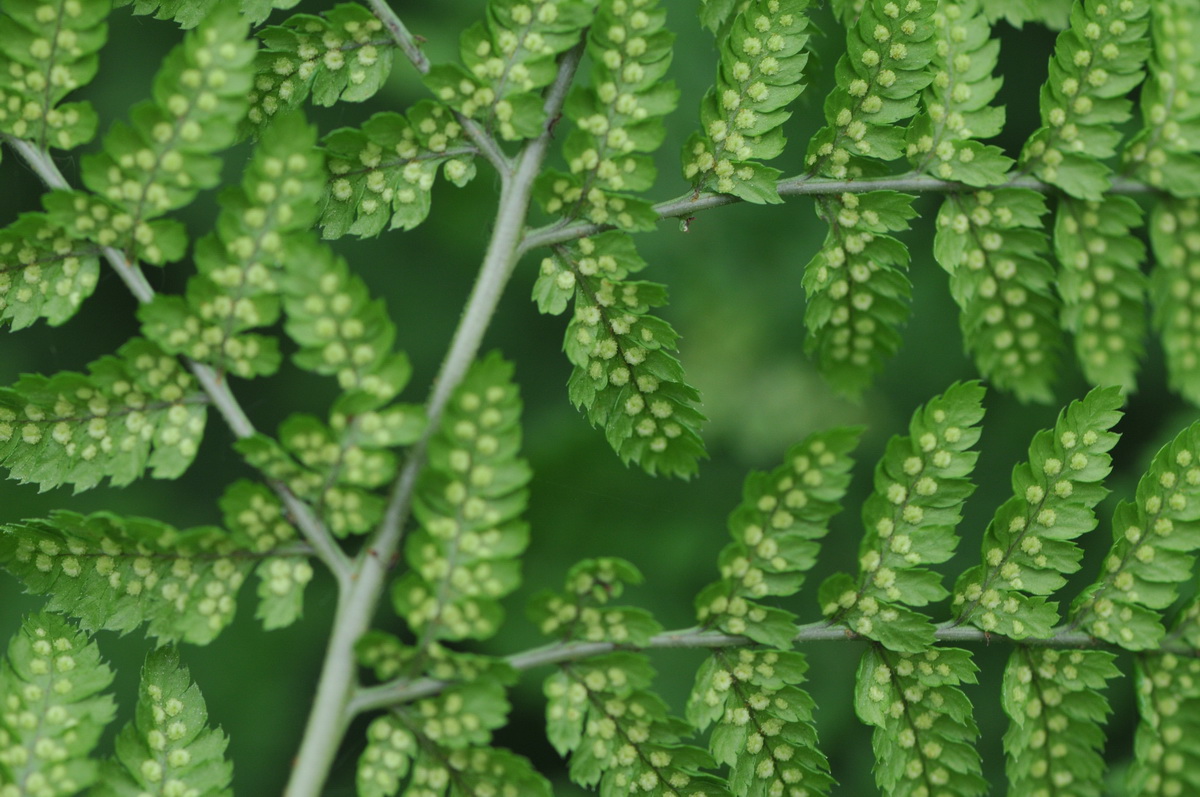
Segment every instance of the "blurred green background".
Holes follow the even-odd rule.
[[[866,424],[847,511],[836,518],[808,588],[784,604],[807,621],[819,618],[814,589],[829,572],[854,569],[860,528],[857,509],[888,436],[903,432],[912,409],[954,381],[976,376],[965,356],[945,275],[930,255],[930,226],[939,198],[920,198],[918,228],[903,237],[913,252],[914,307],[902,350],[860,402],[847,401],[827,388],[804,355],[802,270],[826,233],[806,198],[771,207],[730,206],[702,213],[685,234],[673,220],[637,241],[650,266],[644,277],[670,285],[673,303],[663,312],[682,335],[680,358],[704,397],[710,458],[692,482],[659,480],[622,466],[603,439],[566,401],[568,366],[561,352],[564,319],[540,316],[529,299],[539,253],[518,267],[485,343],[515,361],[525,403],[525,452],[535,472],[528,518],[533,530],[522,589],[508,600],[509,622],[503,635],[480,648],[504,654],[542,643],[522,612],[529,593],[560,585],[565,569],[584,556],[625,556],[645,572],[648,582],[625,597],[650,609],[667,628],[691,625],[694,593],[715,577],[715,555],[727,539],[724,518],[737,502],[746,472],[774,467],[787,447],[813,430],[844,424]],[[331,580],[319,577],[309,589],[303,623],[265,635],[253,619],[252,587],[246,588],[238,621],[208,648],[184,648],[183,656],[206,695],[212,720],[228,732],[238,795],[280,794],[315,684],[334,602]],[[390,308],[416,373],[404,399],[423,401],[468,293],[490,230],[498,182],[484,163],[475,182],[462,190],[438,184],[431,220],[413,232],[334,243]],[[199,459],[182,479],[80,493],[0,483],[0,523],[44,515],[54,508],[147,515],[181,526],[220,522],[216,499],[232,477],[251,474],[230,448],[231,438],[214,414]],[[95,296],[62,328],[35,327],[0,339],[0,384],[11,384],[20,373],[78,369],[137,333],[133,300],[114,276],[105,272]],[[1197,415],[1166,389],[1160,348],[1151,342],[1137,392],[1131,396],[1100,528],[1084,541],[1088,558],[1067,594],[1093,576],[1108,541],[1108,520],[1116,497],[1131,496],[1138,475],[1158,447]],[[844,796],[874,792],[869,735],[852,714],[852,680],[861,646],[831,642],[806,649],[821,741]],[[1005,394],[989,394],[975,493],[967,508],[959,556],[944,568],[951,575],[977,561],[982,528],[1009,491],[1009,473],[1036,430],[1052,423],[1059,407],[1021,405]],[[172,23],[131,16],[127,8],[114,11],[97,81],[82,92],[99,110],[103,131],[149,93],[153,71],[181,35]],[[672,75],[681,90],[680,108],[670,117],[654,199],[670,199],[689,190],[678,171],[681,142],[696,127],[698,102],[715,75],[713,40],[696,22],[695,2],[666,1],[678,39]],[[1036,26],[1020,32],[999,24],[1009,126],[1001,144],[1013,155],[1037,124],[1037,93],[1054,35]],[[233,385],[258,428],[271,432],[290,411],[325,412],[335,385],[286,367],[276,377]],[[498,740],[534,759],[562,795],[580,794],[543,736],[541,672],[530,672],[514,691],[512,721]],[[819,62],[786,130],[793,146],[775,164],[787,174],[799,173],[806,140],[822,123],[820,111],[843,35],[826,10],[817,12]],[[458,31],[482,16],[484,2],[392,3],[435,61],[455,56]],[[1002,644],[976,649],[981,685],[966,690],[976,704],[986,773],[1000,785],[1003,769],[998,680],[1008,648]],[[368,103],[311,111],[323,131],[359,123],[375,110],[403,109],[426,93],[403,61],[385,90]],[[40,183],[7,151],[0,167],[0,224],[39,207]],[[127,718],[148,641],[102,634],[101,650],[118,667],[117,699]],[[662,693],[680,712],[702,652],[655,653]],[[1107,754],[1116,767],[1130,754],[1133,725],[1131,682],[1114,682]],[[6,639],[42,600],[23,595],[13,579],[0,574],[0,639]],[[364,722],[358,722],[340,756],[329,795],[349,795]],[[213,190],[178,215],[198,238],[216,214]],[[186,261],[147,274],[157,290],[179,292],[192,269]],[[1057,391],[1062,404],[1087,391],[1076,366],[1067,364]],[[226,154],[226,178],[235,180],[250,151],[244,144]],[[61,167],[76,186],[79,151],[59,157]],[[396,631],[400,623],[385,609],[376,623]],[[324,5],[304,3],[299,10],[320,11]]]

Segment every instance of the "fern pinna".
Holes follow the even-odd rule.
[[[595,792],[700,797],[880,792],[907,795],[1049,794],[1189,794],[1200,790],[1200,607],[1192,583],[1200,537],[1200,424],[1184,403],[1200,401],[1200,99],[1200,6],[1193,0],[834,0],[702,0],[697,25],[664,0],[481,0],[457,38],[437,16],[372,0],[290,12],[296,0],[0,0],[0,131],[6,180],[34,174],[45,186],[0,229],[0,321],[40,342],[49,328],[101,319],[124,340],[78,362],[56,347],[44,373],[14,374],[0,393],[0,462],[16,482],[79,492],[187,477],[217,462],[221,481],[141,517],[118,502],[46,503],[13,486],[0,527],[0,566],[42,605],[9,614],[0,679],[0,795],[228,795],[233,791],[421,797]],[[621,602],[627,589],[670,581],[670,558],[688,562],[720,491],[678,502],[614,498],[591,459],[556,467],[550,444],[586,424],[547,422],[534,359],[481,352],[509,278],[523,280],[562,342],[567,397],[625,465],[690,480],[711,453],[727,473],[730,424],[769,410],[772,388],[705,404],[682,337],[755,341],[795,333],[823,384],[808,380],[786,407],[799,443],[769,434],[775,467],[747,475],[710,583],[696,587],[693,625],[667,631],[649,609]],[[274,761],[247,743],[263,726],[228,711],[222,678],[208,679],[208,703],[184,663],[203,644],[230,651],[245,600],[265,631],[300,625],[307,604],[333,626],[307,639],[325,652],[299,748]],[[707,278],[731,293],[775,267],[757,252],[787,251],[770,289],[792,314],[774,330],[767,312],[716,325],[668,313],[662,244],[642,234],[722,205],[794,205],[810,195],[818,220],[772,225],[770,240],[735,235],[738,280],[721,282],[721,245],[691,263],[684,304]],[[398,236],[405,266],[429,260],[423,235],[492,187],[498,192],[478,274],[435,376],[425,350],[437,312],[388,310],[386,285],[340,240]],[[129,5],[141,35],[174,42],[130,110],[111,114],[107,64],[131,36]],[[940,333],[912,332],[923,355],[906,354],[904,325],[937,315],[933,265],[974,372],[923,385]],[[1036,108],[1020,108],[999,71],[1014,25],[1048,43]],[[108,635],[141,629],[152,638],[135,695],[122,695]],[[565,567],[522,568],[576,537],[618,546],[626,526],[649,548],[589,550]],[[540,497],[557,469],[600,497],[593,517],[574,496],[547,513]],[[836,428],[813,430],[829,392],[865,398],[871,413],[837,404]],[[1171,389],[1170,430],[1138,428],[1160,386]],[[1078,393],[1057,416],[1012,421],[1012,401],[1052,404]],[[886,392],[910,419],[904,433],[881,442]],[[1010,485],[986,474],[1015,438]],[[436,264],[444,277],[472,239],[464,234]],[[530,743],[523,723],[544,712],[546,745]],[[658,650],[698,648],[687,674]],[[701,71],[679,66],[700,47],[716,55]],[[413,378],[433,380],[424,400],[405,392]],[[655,186],[673,179],[677,197],[656,200]],[[524,596],[528,622],[509,617]]]

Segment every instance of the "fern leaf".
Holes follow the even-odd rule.
[[[153,219],[134,225],[132,216],[114,203],[85,191],[53,190],[42,195],[42,202],[48,221],[62,229],[64,233],[78,240],[135,254],[139,261],[155,265],[178,261],[186,252],[188,243],[187,232],[183,224],[172,218]]]
[[[96,286],[99,274],[98,246],[77,239],[44,214],[28,213],[21,215],[14,223],[0,230],[0,322],[9,321],[13,330],[23,329],[43,317],[50,325],[60,325],[72,317]]]
[[[1113,543],[1098,580],[1072,602],[1070,623],[1095,637],[1132,651],[1156,648],[1164,634],[1160,611],[1170,606],[1177,596],[1177,587],[1191,577],[1196,551],[1200,546],[1200,422],[1182,431],[1156,454],[1149,469],[1139,482],[1134,502],[1122,501],[1113,515]]]
[[[76,617],[83,628],[128,632],[146,622],[148,635],[163,641],[179,640],[205,645],[232,621],[237,593],[252,562],[250,557],[218,527],[203,527],[181,531],[158,521],[99,513],[86,516],[60,510],[44,520],[32,520],[0,527],[0,563],[23,582],[28,593],[51,595],[46,608]]]
[[[199,689],[191,680],[188,670],[180,664],[178,650],[164,646],[148,654],[142,672],[135,720],[124,727],[117,737],[115,759],[107,762],[102,780],[90,794],[96,797],[121,797],[132,794],[194,794],[209,797],[231,797],[232,765],[223,757],[228,740],[220,730],[208,727],[207,708]]]
[[[1140,104],[1143,127],[1129,142],[1123,153],[1124,166],[1140,179],[1177,197],[1194,197],[1200,194],[1200,159],[1197,155],[1198,146],[1193,132],[1200,117],[1200,103],[1189,89],[1200,66],[1200,53],[1195,46],[1197,32],[1194,6],[1186,0],[1153,0],[1151,20],[1153,47],[1150,59],[1150,76],[1141,88]]]
[[[919,654],[934,642],[934,628],[928,617],[909,608],[940,600],[947,594],[938,575],[926,567],[950,559],[959,540],[954,530],[961,518],[960,509],[975,488],[969,479],[978,455],[969,448],[979,439],[984,389],[977,383],[956,384],[914,412],[908,437],[893,437],[875,470],[875,488],[862,510],[865,533],[860,549],[858,578],[842,573],[830,577],[821,585],[819,597],[826,619],[894,650]]]
[[[969,796],[987,792],[975,743],[978,731],[971,715],[971,704],[958,685],[975,682],[976,669],[967,650],[934,647],[920,653],[897,653],[872,644],[861,660],[856,678],[855,709],[861,721],[875,728],[872,739],[876,764],[874,768],[876,782],[885,793],[892,795],[949,794]]]
[[[532,597],[527,614],[542,633],[565,641],[574,640],[594,642],[606,641],[637,647],[648,646],[651,637],[663,629],[649,613],[636,607],[608,606],[609,602],[621,595],[625,584],[640,584],[644,578],[634,565],[622,559],[606,557],[584,560],[571,567],[567,574],[564,592],[545,591]]]
[[[1200,661],[1168,653],[1163,655],[1141,655],[1136,660],[1135,681],[1137,693],[1139,722],[1134,743],[1135,758],[1127,777],[1130,793],[1152,795],[1186,794],[1200,789],[1200,753],[1196,741],[1200,728],[1196,718],[1200,716]]]
[[[1195,298],[1200,292],[1200,241],[1196,241],[1194,231],[1200,222],[1200,202],[1196,199],[1176,200],[1167,198],[1160,201],[1154,208],[1149,227],[1154,264],[1151,276],[1151,293],[1154,325],[1158,330],[1165,353],[1170,386],[1193,403],[1200,403],[1200,318],[1195,315]]]
[[[1101,483],[1111,470],[1111,458],[1107,453],[1115,444],[1118,436],[1110,431],[1121,416],[1122,399],[1118,388],[1097,389],[1061,412],[1053,430],[1040,430],[1029,446],[1029,460],[1014,468],[1012,479],[1014,496],[1000,506],[986,529],[982,547],[982,564],[962,574],[954,589],[954,604],[958,623],[969,622],[983,630],[1016,639],[1049,637],[1058,618],[1057,603],[1044,600],[1066,585],[1064,576],[1077,571],[1083,551],[1072,540],[1096,527],[1094,507],[1107,493]]]
[[[817,213],[830,223],[830,230],[821,248],[806,267],[803,283],[808,300],[805,316],[807,353],[815,358],[824,376],[837,390],[852,395],[859,395],[901,343],[897,329],[911,312],[906,300],[911,296],[911,284],[901,269],[907,267],[910,255],[905,245],[886,233],[905,230],[915,213],[911,208],[912,196],[891,191],[874,191],[861,194],[848,193],[820,200]]]
[[[663,285],[627,279],[645,266],[627,233],[610,231],[555,249],[553,257],[544,258],[533,294],[543,312],[563,312],[569,297],[574,297],[574,315],[566,330],[564,349],[574,368],[568,384],[571,401],[584,410],[593,425],[603,427],[610,444],[624,462],[635,461],[648,472],[688,477],[697,471],[697,460],[706,455],[697,429],[706,418],[698,411],[699,393],[685,381],[682,366],[672,353],[678,335],[666,322],[648,313],[650,308],[665,304],[667,294]]]
[[[277,114],[297,108],[310,96],[315,105],[330,106],[339,101],[362,102],[378,93],[391,71],[395,42],[387,35],[382,23],[366,8],[356,3],[341,3],[322,15],[298,14],[287,19],[282,25],[267,27],[258,34],[263,43],[254,65],[256,72],[249,95],[248,121],[255,126],[264,124]]]
[[[1032,190],[1008,188],[949,197],[939,212],[934,245],[935,259],[951,274],[951,292],[962,311],[960,317],[965,345],[982,374],[1000,388],[1013,390],[1020,399],[1047,402],[1054,398],[1050,386],[1058,374],[1060,353],[1063,347],[1059,300],[1050,291],[1055,272],[1045,258],[1047,242],[1040,219],[1045,212],[1044,199]]]
[[[849,455],[858,442],[859,429],[842,429],[810,436],[787,451],[783,465],[768,473],[751,473],[744,482],[742,502],[729,517],[728,526],[734,541],[726,546],[718,558],[722,579],[706,587],[696,598],[698,619],[704,627],[747,636],[763,644],[788,649],[797,630],[793,616],[781,610],[762,606],[758,600],[768,596],[788,596],[800,591],[807,573],[816,563],[821,540],[828,531],[829,520],[842,509],[840,502],[850,481],[849,471],[853,463]]]
[[[1111,185],[1111,169],[1100,161],[1113,155],[1121,136],[1115,125],[1128,120],[1132,103],[1124,96],[1142,81],[1144,64],[1148,55],[1147,22],[1148,0],[1132,0],[1115,4],[1088,2],[1073,5],[1070,28],[1059,34],[1040,99],[1042,125],[1025,144],[1020,161],[1021,167],[1076,198],[1099,201]]]
[[[411,370],[406,356],[391,352],[396,329],[380,300],[372,300],[362,279],[351,273],[345,260],[307,235],[294,235],[288,240],[282,259],[287,270],[279,278],[286,313],[285,332],[301,347],[292,359],[300,368],[322,374],[335,376],[342,390],[357,392],[373,398],[377,407],[394,397],[407,384]]]
[[[234,540],[250,551],[267,554],[296,539],[297,532],[287,518],[278,496],[265,486],[240,479],[227,488],[220,502],[225,524]],[[257,592],[259,600],[255,615],[267,630],[285,627],[295,622],[302,614],[304,588],[313,576],[313,569],[304,555],[289,556],[278,555],[265,558],[254,570],[260,580]]]
[[[497,632],[503,614],[498,600],[516,588],[519,581],[518,557],[528,543],[528,528],[520,518],[527,501],[528,464],[517,456],[521,434],[519,422],[521,403],[512,379],[513,367],[495,354],[477,362],[468,372],[448,404],[439,429],[429,443],[428,460],[415,492],[414,513],[421,525],[406,542],[406,554],[411,570],[393,585],[393,603],[399,615],[427,641],[442,639],[486,638]]]
[[[199,272],[189,280],[186,297],[160,295],[138,309],[144,334],[169,353],[180,354],[244,378],[274,373],[282,360],[275,337],[245,333],[249,329],[273,324],[279,316],[278,279],[286,250],[286,238],[308,228],[316,218],[315,202],[321,191],[322,163],[314,149],[316,133],[297,113],[278,117],[261,136],[253,158],[244,171],[242,185],[224,192],[215,231],[198,242],[194,258]]]
[[[97,53],[107,38],[106,18],[110,8],[107,0],[60,0],[44,3],[27,0],[5,0],[0,6],[0,117],[0,131],[34,143],[40,149],[71,149],[91,140],[96,130],[98,115],[88,101],[62,103],[66,95],[90,82],[98,70]]]
[[[666,704],[648,688],[654,673],[644,655],[621,652],[565,664],[545,681],[548,738],[562,756],[571,753],[570,778],[584,788],[598,785],[601,797],[616,797],[636,790],[650,795],[686,797],[731,797],[720,780],[702,771],[715,765],[706,751],[680,743],[681,737],[691,731],[687,723],[669,716]]]
[[[205,425],[206,409],[198,400],[193,377],[174,360],[146,341],[134,338],[113,355],[91,363],[88,374],[61,372],[51,377],[26,375],[12,388],[0,390],[0,464],[9,469],[11,478],[38,484],[42,490],[71,483],[77,491],[94,487],[106,476],[114,486],[129,483],[149,469],[155,478],[175,479],[185,471],[196,454]]]
[[[26,618],[17,634],[9,642],[6,658],[0,664],[0,698],[5,708],[0,714],[0,783],[14,795],[44,795],[48,797],[70,797],[88,786],[96,779],[97,767],[88,757],[116,711],[111,696],[98,694],[110,685],[114,677],[93,641],[58,615],[43,613]]]
[[[395,457],[384,449],[358,444],[353,433],[338,434],[316,417],[303,414],[292,414],[279,427],[278,441],[260,434],[237,442],[236,446],[250,464],[269,478],[286,484],[290,492],[314,506],[330,530],[339,537],[370,532],[382,517],[385,507],[384,499],[363,486],[376,487],[388,480],[396,469]]]
[[[535,186],[535,197],[548,213],[631,230],[653,230],[658,219],[649,202],[635,195],[654,184],[657,171],[649,154],[660,147],[666,132],[661,118],[675,109],[679,95],[673,81],[663,79],[671,62],[674,35],[665,29],[666,14],[654,0],[639,4],[615,0],[602,0],[588,36],[587,52],[592,60],[591,86],[574,89],[563,109],[574,126],[564,141],[562,150],[570,171],[544,170]]]
[[[708,91],[701,104],[702,132],[693,135],[684,148],[684,175],[697,189],[733,194],[749,202],[780,202],[775,184],[780,172],[762,166],[759,161],[772,159],[780,154],[785,142],[780,126],[792,115],[785,109],[804,89],[803,76],[808,60],[808,0],[757,0],[739,13],[720,43],[720,58],[716,85]]]
[[[1131,231],[1141,226],[1142,212],[1129,197],[1109,196],[1100,202],[1085,202],[1064,197],[1060,202],[1054,236],[1056,256],[1062,267],[1057,287],[1063,299],[1063,326],[1076,335],[1076,353],[1088,380],[1095,384],[1117,384],[1132,392],[1138,363],[1144,353],[1146,280],[1139,267],[1145,258],[1145,247]]]
[[[367,731],[367,746],[359,760],[357,775],[358,794],[362,797],[391,797],[398,793],[402,780],[411,775],[408,794],[420,793],[461,797],[483,794],[510,794],[534,797],[550,797],[550,783],[534,769],[528,760],[507,750],[490,746],[493,730],[505,724],[509,706],[502,683],[496,680],[485,680],[454,687],[435,698],[421,701],[374,720]]]
[[[462,126],[446,107],[430,101],[418,102],[406,115],[391,112],[376,113],[359,128],[340,128],[326,136],[323,143],[329,158],[330,175],[321,217],[324,238],[338,238],[348,234],[364,237],[377,235],[385,229],[411,229],[424,221],[430,211],[432,187],[439,166],[447,180],[460,187],[475,177],[474,148],[464,140]]]
[[[356,656],[361,665],[372,669],[379,680],[384,681],[411,676],[413,672],[422,671],[429,677],[440,681],[465,683],[490,678],[505,684],[516,683],[517,673],[507,662],[500,658],[454,650],[434,642],[422,648],[404,643],[393,635],[383,631],[371,630],[361,637],[355,647]]]
[[[805,162],[810,173],[841,179],[852,177],[851,160],[855,155],[894,161],[904,154],[904,133],[894,124],[915,115],[920,94],[933,77],[927,68],[935,51],[932,16],[937,4],[916,2],[903,5],[885,0],[868,0],[855,21],[847,21],[847,52],[839,61],[836,71],[837,86],[825,103],[826,125],[810,141]]]
[[[254,44],[246,40],[247,26],[231,6],[221,5],[169,53],[154,79],[153,100],[139,104],[131,112],[132,125],[117,123],[105,136],[102,151],[83,158],[81,175],[85,185],[116,210],[104,221],[117,233],[132,230],[138,246],[147,247],[154,243],[153,228],[142,226],[149,220],[190,203],[199,191],[219,183],[221,162],[214,153],[234,143],[237,123],[246,113],[246,95],[251,85]]]
[[[978,0],[941,3],[933,19],[936,48],[931,64],[935,78],[924,91],[922,101],[924,111],[908,126],[906,155],[915,168],[941,178],[980,187],[1003,183],[1013,162],[998,147],[982,145],[977,139],[990,138],[1000,133],[1004,123],[1004,108],[991,105],[1002,81],[992,74],[996,67],[1000,41],[991,38],[991,29]]]
[[[1101,752],[1104,742],[1103,723],[1111,710],[1102,692],[1108,681],[1119,674],[1112,654],[1104,651],[1062,651],[1018,647],[1011,656],[1005,670],[1002,688],[1002,705],[1011,722],[1003,740],[1007,756],[1006,769],[1012,794],[1030,794],[1090,795],[1102,793],[1105,765]]]
[[[505,140],[532,138],[540,134],[546,121],[539,92],[553,82],[557,71],[556,58],[577,44],[584,28],[592,22],[595,0],[488,0],[486,20],[469,27],[460,38],[461,64],[434,65],[424,79],[436,97],[468,117],[480,120],[488,131],[494,131]],[[646,22],[629,30],[630,39],[661,26],[661,21],[643,8],[642,15]]]
[[[833,782],[825,756],[816,748],[817,735],[813,719],[814,702],[809,694],[800,688],[807,665],[804,656],[796,652],[742,649],[715,652],[700,668],[688,705],[688,718],[700,731],[717,722],[708,744],[716,762],[730,766],[729,789],[740,797],[766,797],[800,788],[813,795],[826,795]]]
[[[182,29],[190,29],[198,24],[219,4],[220,0],[115,0],[113,5],[117,7],[132,5],[132,12],[136,15],[147,15],[152,14],[158,19],[175,21]],[[294,7],[299,0],[239,0],[239,5],[242,15],[249,19],[251,25],[257,25],[263,22],[274,8],[284,9]]]

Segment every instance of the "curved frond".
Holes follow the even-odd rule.
[[[0,131],[31,142],[40,149],[71,149],[92,139],[96,131],[97,115],[89,101],[62,103],[66,95],[92,81],[98,69],[98,52],[107,39],[106,18],[111,7],[109,0],[54,0],[48,3],[29,0],[4,0],[0,7]]]
[[[42,490],[70,483],[78,492],[95,486],[107,477],[113,485],[122,485],[141,477],[148,469],[155,478],[174,479],[186,470],[196,455],[205,426],[206,410],[193,377],[175,360],[145,340],[133,339],[113,355],[92,362],[87,374],[62,371],[52,376],[24,375],[13,388],[0,389],[0,464],[9,469],[11,478],[38,484]]]
[[[98,694],[110,686],[114,674],[101,659],[96,643],[57,614],[43,613],[27,618],[7,646],[7,655],[0,663],[0,698],[5,708],[0,714],[0,784],[10,784],[14,794],[53,797],[71,797],[94,782],[98,773],[95,763],[87,758],[116,711],[111,696]]]
[[[693,135],[684,146],[684,176],[699,190],[709,190],[733,194],[749,202],[780,202],[775,183],[781,172],[758,163],[778,156],[786,143],[780,127],[792,114],[785,108],[804,91],[804,71],[809,58],[807,47],[809,37],[808,0],[757,0],[741,11],[719,41],[720,55],[716,85],[708,91],[701,104],[702,131]]]
[[[962,573],[954,589],[955,623],[970,623],[987,632],[1001,634],[1016,639],[1049,637],[1058,618],[1057,602],[1045,600],[1066,584],[1064,576],[1078,571],[1083,552],[1073,540],[1096,527],[1094,508],[1107,493],[1101,484],[1112,468],[1108,452],[1117,443],[1117,435],[1109,431],[1121,417],[1122,396],[1117,388],[1096,389],[1061,412],[1053,429],[1038,432],[1029,446],[1029,460],[1015,467],[1012,476],[1014,496],[1000,506],[986,529],[982,547],[982,564]]]
[[[865,532],[860,548],[858,577],[840,573],[827,579],[818,591],[823,613],[830,623],[841,625],[892,650],[918,654],[934,643],[934,629],[929,617],[910,608],[940,600],[947,595],[939,574],[927,568],[951,558],[958,543],[957,529],[962,505],[975,489],[970,479],[978,454],[970,449],[979,438],[984,390],[978,383],[956,384],[914,412],[907,437],[893,437],[875,470],[874,491],[863,504],[862,515]]]
[[[102,780],[90,794],[96,797],[123,797],[130,794],[195,794],[207,797],[231,797],[232,764],[223,757],[228,740],[221,730],[208,727],[207,707],[198,687],[191,679],[188,670],[180,662],[177,649],[164,647],[149,653],[142,671],[135,720],[124,727],[117,737],[115,758],[107,763]]]

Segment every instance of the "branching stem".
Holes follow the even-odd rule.
[[[291,520],[295,524],[318,558],[332,571],[340,586],[345,587],[351,577],[349,562],[322,521],[315,515],[310,506],[303,502],[281,481],[267,479],[268,483],[281,500]],[[255,435],[256,430],[223,375],[207,365],[183,357],[184,361],[233,434],[238,440]],[[31,143],[5,135],[3,139],[51,189],[70,190],[70,186],[47,151],[39,149]],[[129,261],[121,251],[108,246],[100,248],[104,257],[137,300],[144,304],[153,300],[156,293],[136,263]]]
[[[916,172],[880,178],[841,180],[803,175],[782,180],[776,186],[781,197],[814,196],[887,190],[918,193],[939,193],[970,192],[986,190],[931,177]],[[608,230],[611,226],[582,222],[563,223],[559,222],[527,232],[518,250],[521,255],[538,248],[574,240]],[[660,220],[687,217],[699,211],[742,202],[740,198],[728,194],[690,193],[656,204],[654,208]],[[1111,194],[1136,194],[1153,193],[1157,190],[1144,183],[1124,178],[1113,180]],[[1000,187],[1026,188],[1043,193],[1058,192],[1057,187],[1029,177],[1019,177]]]
[[[699,649],[752,646],[758,644],[747,637],[691,628],[664,632],[652,637],[644,648],[633,648],[609,642],[576,642],[554,643],[508,656],[503,660],[519,672],[560,663],[580,660],[620,650],[649,650],[691,648]],[[988,644],[1007,642],[1026,646],[1072,649],[1113,647],[1086,634],[1060,626],[1050,637],[1043,639],[1023,639],[1018,642],[971,627],[947,625],[938,626],[936,637],[938,641],[960,644]],[[428,678],[413,680],[400,680],[360,689],[350,702],[349,709],[355,713],[383,709],[438,694],[449,686],[449,682]],[[832,626],[823,621],[800,626],[793,640],[794,644],[833,641],[870,641],[842,627]],[[1163,647],[1162,651],[1184,656],[1196,656],[1195,650],[1181,644],[1174,648]]]
[[[542,135],[524,147],[511,170],[500,170],[502,186],[492,235],[475,284],[426,403],[428,425],[421,439],[409,449],[407,459],[394,485],[383,520],[375,534],[353,563],[354,577],[350,590],[342,592],[313,706],[285,797],[316,797],[320,794],[337,750],[351,719],[358,713],[349,706],[357,685],[354,645],[368,628],[384,589],[394,553],[399,549],[428,442],[435,431],[444,407],[475,358],[517,258],[517,249],[528,211],[533,184],[540,171],[552,136],[549,125]],[[580,45],[563,56],[556,80],[547,92],[545,107],[547,119],[553,119],[561,108],[583,52]]]

